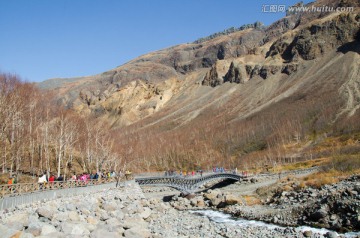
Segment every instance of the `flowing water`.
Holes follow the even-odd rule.
[[[265,227],[269,229],[286,229],[286,227],[284,227],[259,221],[242,219],[240,218],[235,218],[228,214],[222,212],[211,210],[193,210],[195,211],[190,211],[191,213],[202,216],[206,216],[207,217],[211,220],[218,223],[224,223],[236,225],[246,227],[252,226],[259,227]],[[304,226],[300,226],[295,228],[297,231],[302,232],[309,230],[310,230],[314,233],[325,235],[326,233],[330,231],[331,230],[310,227]],[[360,232],[348,232],[350,233],[340,234],[348,238],[351,238],[360,236]]]

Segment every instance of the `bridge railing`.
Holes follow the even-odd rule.
[[[70,188],[82,187],[91,186],[115,182],[117,178],[102,178],[100,179],[92,179],[84,181],[80,180],[58,181],[43,183],[24,183],[12,184],[0,185],[0,198],[7,196],[16,196],[28,193],[37,192],[41,191],[56,190]]]
[[[197,188],[202,184],[215,179],[231,179],[238,180],[249,177],[245,175],[241,175],[230,173],[212,173],[204,176],[182,177],[155,177],[139,178],[135,178],[135,182],[142,186],[169,186],[177,189],[181,191],[191,191]]]

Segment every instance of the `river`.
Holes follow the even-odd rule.
[[[246,227],[252,226],[255,227],[264,227],[268,229],[281,229],[285,230],[287,228],[285,227],[284,227],[272,224],[265,223],[260,221],[248,220],[239,218],[235,218],[228,214],[222,212],[211,210],[192,210],[190,212],[196,215],[202,216],[206,216],[207,217],[214,222],[219,223],[224,223],[236,225]],[[293,228],[297,231],[302,232],[309,230],[310,230],[314,233],[324,235],[331,230],[329,230],[322,228],[320,228],[322,229],[305,226],[301,226]],[[349,233],[341,234],[337,234],[342,237],[351,238],[358,237],[360,236],[360,232],[347,232]]]

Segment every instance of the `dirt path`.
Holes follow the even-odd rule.
[[[235,195],[255,195],[257,189],[261,187],[270,186],[268,185],[276,184],[279,180],[278,174],[273,174],[269,176],[255,176],[254,178],[258,180],[258,182],[252,183],[237,183],[221,188],[226,192],[228,192]],[[306,176],[314,172],[315,171],[304,171],[304,172],[291,175],[298,178]],[[282,178],[284,177],[283,175]]]

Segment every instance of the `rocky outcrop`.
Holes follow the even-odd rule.
[[[360,176],[353,176],[348,179],[336,184],[330,185],[326,185],[318,189],[312,188],[307,188],[299,190],[296,190],[297,184],[287,188],[288,191],[280,190],[271,197],[266,204],[275,209],[291,210],[292,218],[287,217],[287,221],[292,220],[294,224],[322,227],[343,232],[347,231],[360,230]],[[277,219],[277,223],[282,224],[289,224],[279,216]],[[266,221],[270,221],[274,217],[261,218]]]
[[[267,53],[267,57],[273,57],[279,54],[287,62],[297,61],[300,59],[307,60],[311,60],[321,56],[328,52],[356,39],[359,32],[359,27],[360,25],[359,18],[353,14],[349,14],[343,13],[336,17],[324,22],[311,25],[311,26],[301,30],[290,40],[288,36],[281,38],[274,42]]]
[[[282,70],[281,68],[281,73],[286,73],[284,74],[290,75],[294,73],[295,72],[297,72],[298,68],[298,64],[290,63],[291,64],[287,64],[283,65]]]
[[[222,84],[225,81],[219,77],[217,69],[217,64],[214,64],[211,68],[206,74],[202,82],[202,85],[208,86],[215,87]]]
[[[259,76],[263,78],[263,79],[267,79],[269,76],[274,75],[280,71],[281,70],[281,66],[275,65],[263,65],[260,70],[259,72]]]
[[[224,77],[224,82],[237,83],[244,83],[246,79],[246,71],[240,66],[239,65],[235,66],[234,62],[231,62],[230,66],[228,71]]]

